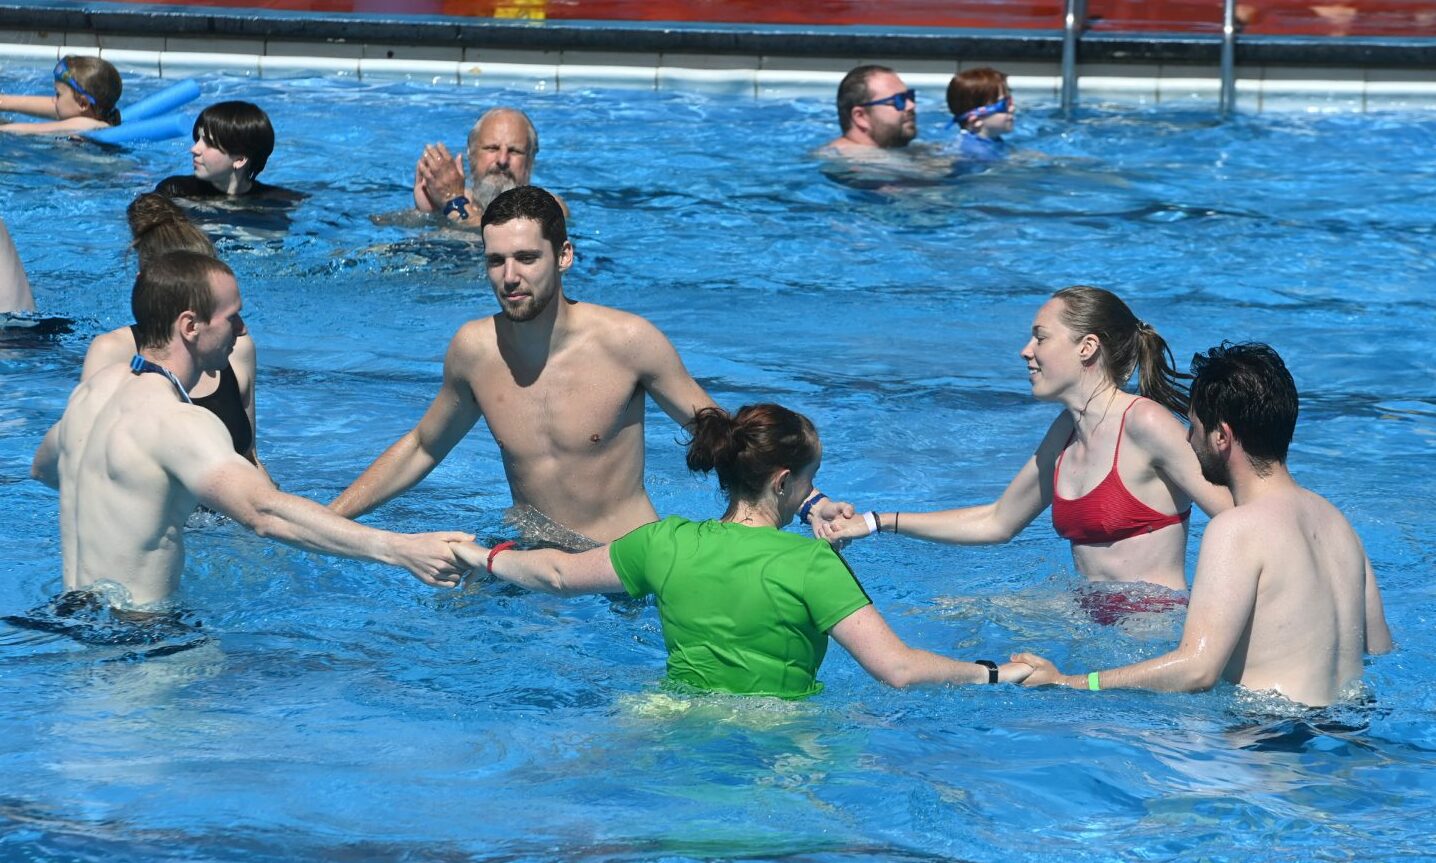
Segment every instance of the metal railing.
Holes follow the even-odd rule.
[[[1081,39],[1087,23],[1086,0],[1065,0],[1061,70],[1061,107],[1064,115],[1070,118],[1078,102],[1079,80],[1077,68],[1077,55]],[[1220,62],[1220,90],[1219,113],[1222,118],[1228,118],[1235,109],[1235,82],[1236,0],[1224,0]]]
[[[1062,73],[1061,105],[1064,115],[1071,117],[1077,101],[1078,82],[1077,67],[1077,50],[1081,35],[1086,25],[1086,0],[1065,0],[1064,30],[1061,65]]]

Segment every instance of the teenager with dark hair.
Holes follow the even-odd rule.
[[[306,197],[301,193],[257,181],[275,147],[275,133],[268,115],[256,105],[242,101],[225,101],[206,107],[195,121],[192,132],[194,143],[189,151],[192,158],[193,174],[171,176],[160,182],[154,191],[168,197],[198,198],[241,197],[293,201]]]

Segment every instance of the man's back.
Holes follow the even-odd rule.
[[[1368,563],[1360,542],[1346,518],[1324,498],[1292,483],[1287,488],[1262,496],[1216,517],[1208,528],[1206,542],[1233,543],[1259,567],[1250,622],[1229,663],[1224,676],[1251,689],[1274,689],[1305,704],[1329,704],[1341,697],[1343,688],[1361,678],[1366,641]]]
[[[65,589],[73,591],[106,579],[126,586],[134,603],[149,603],[170,594],[176,585],[183,565],[183,524],[197,501],[154,457],[157,447],[182,447],[191,443],[175,436],[176,422],[189,434],[218,430],[217,420],[205,420],[205,410],[181,403],[172,384],[160,374],[133,375],[125,365],[106,369],[75,390],[59,427],[61,515]]]

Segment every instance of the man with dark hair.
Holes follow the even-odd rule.
[[[842,134],[827,145],[829,149],[844,152],[905,147],[917,136],[915,94],[891,68],[878,65],[862,65],[851,70],[840,83],[837,95],[838,118]]]
[[[137,321],[139,351],[130,365],[118,364],[102,370],[76,388],[59,423],[49,431],[35,454],[31,476],[59,490],[64,587],[66,591],[102,591],[110,584],[124,589],[126,603],[147,604],[165,599],[176,589],[185,564],[184,523],[199,503],[225,514],[257,533],[306,550],[400,565],[428,585],[456,586],[460,571],[450,543],[473,539],[459,532],[407,535],[379,531],[341,518],[314,502],[277,491],[254,465],[234,451],[229,431],[214,413],[191,404],[187,391],[204,371],[222,368],[244,328],[239,291],[232,270],[216,259],[193,252],[169,252],[145,267],[136,280],[132,306]]]
[[[304,194],[259,182],[256,178],[266,165],[275,145],[275,132],[267,114],[255,104],[241,101],[227,101],[212,105],[203,110],[195,121],[192,132],[194,144],[190,149],[193,165],[193,175],[174,175],[160,182],[154,191],[169,197],[199,198],[244,197],[291,201],[302,199]]]
[[[552,194],[529,185],[500,194],[483,213],[481,224],[489,279],[501,313],[464,323],[448,347],[440,391],[418,424],[381,455],[329,506],[349,518],[365,513],[415,485],[439,463],[482,417],[500,449],[515,506],[511,517],[524,523],[529,536],[577,551],[608,542],[657,517],[643,484],[645,396],[650,396],[680,426],[714,402],[692,378],[667,338],[649,322],[633,314],[566,298],[561,278],[575,258],[561,207]]]
[[[467,142],[468,164],[474,175],[467,185],[462,157],[449,153],[443,142],[427,145],[416,166],[414,188],[415,208],[422,212],[439,213],[458,226],[476,228],[484,211],[497,196],[511,189],[528,185],[539,148],[538,133],[529,117],[521,110],[509,107],[496,107],[483,114],[469,131]],[[555,196],[567,217],[567,207]]]
[[[1213,517],[1204,534],[1180,646],[1163,656],[1120,668],[1065,676],[1050,662],[1030,653],[1012,657],[1037,669],[1024,685],[1060,684],[1080,689],[1142,688],[1171,691],[1203,691],[1223,679],[1253,690],[1272,690],[1306,705],[1327,705],[1351,694],[1362,675],[1364,654],[1390,651],[1391,638],[1375,578],[1359,538],[1342,514],[1325,499],[1295,483],[1285,463],[1297,416],[1297,389],[1281,358],[1266,344],[1224,344],[1194,358],[1189,440],[1207,480],[1231,488],[1236,506]]]

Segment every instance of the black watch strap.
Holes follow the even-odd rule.
[[[998,665],[991,660],[979,659],[975,663],[988,669],[988,684],[994,684],[998,683],[999,679]]]

